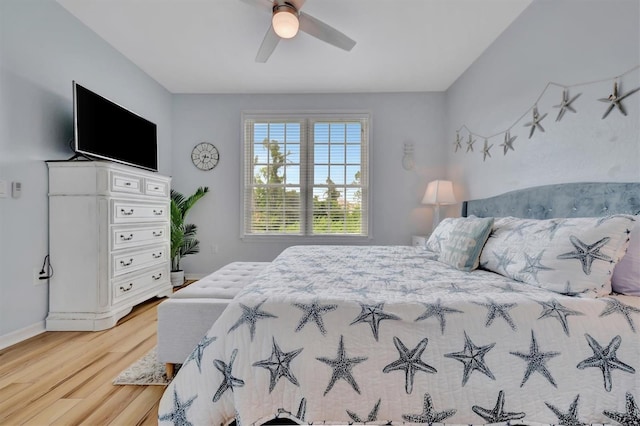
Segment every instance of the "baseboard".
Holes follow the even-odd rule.
[[[46,331],[44,320],[39,322],[31,325],[21,329],[14,331],[4,335],[0,336],[0,350],[4,349],[15,344],[23,341],[29,338],[33,337]]]

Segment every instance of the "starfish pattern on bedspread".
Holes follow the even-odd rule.
[[[173,392],[173,411],[167,414],[161,415],[158,418],[159,421],[169,421],[173,422],[174,426],[193,426],[193,424],[188,421],[187,417],[186,412],[194,402],[198,395],[196,395],[183,402],[179,398],[176,387],[174,387]]]
[[[323,322],[322,315],[330,311],[337,309],[337,304],[321,305],[318,299],[314,299],[311,304],[296,303],[292,304],[303,311],[303,315],[294,331],[299,332],[311,319],[315,322],[318,328],[324,336],[327,332]]]
[[[228,364],[221,360],[215,359],[213,363],[216,369],[220,371],[224,375],[223,380],[212,399],[213,402],[217,402],[221,397],[224,392],[229,389],[233,392],[233,387],[240,387],[244,386],[245,382],[241,379],[234,377],[232,373],[233,364],[236,358],[239,349],[233,349],[230,360]]]
[[[492,252],[495,257],[498,261],[496,268],[502,268],[502,270],[506,272],[508,266],[515,263],[513,260],[513,256],[508,255],[510,251],[509,249],[505,249],[502,254],[499,254],[494,251]]]
[[[201,367],[201,363],[205,348],[217,339],[216,337],[209,337],[205,335],[200,341],[191,353],[185,362],[187,365],[191,360],[195,360],[198,368],[199,372],[202,372]]]
[[[332,388],[338,379],[343,379],[349,383],[358,394],[360,394],[360,389],[352,374],[352,370],[353,366],[368,359],[368,357],[360,357],[348,358],[344,348],[343,337],[341,334],[338,347],[337,354],[335,359],[331,359],[324,357],[316,357],[316,359],[332,367],[333,371],[330,381],[324,393],[325,396]]]
[[[570,315],[585,315],[581,312],[576,311],[568,308],[564,306],[555,299],[553,299],[547,302],[543,301],[537,301],[543,308],[538,320],[546,318],[555,318],[559,321],[562,326],[563,330],[568,337],[570,334],[567,318]]]
[[[508,352],[511,354],[521,358],[527,362],[527,367],[522,381],[520,387],[524,385],[532,373],[536,371],[545,377],[553,386],[557,388],[557,385],[551,374],[546,366],[547,359],[560,355],[560,352],[540,352],[537,341],[534,333],[532,329],[531,336],[531,342],[529,352],[528,354],[517,352]]]
[[[575,249],[575,251],[561,254],[556,257],[559,259],[577,259],[581,262],[583,271],[585,275],[590,275],[593,261],[597,259],[607,261],[612,261],[612,258],[600,252],[600,249],[610,241],[610,237],[605,237],[592,244],[586,244],[572,234],[569,238]]]
[[[257,305],[252,308],[245,305],[241,303],[238,303],[242,310],[243,311],[241,315],[239,320],[227,331],[230,332],[234,330],[244,323],[248,323],[252,342],[255,334],[255,327],[256,323],[259,319],[272,318],[277,318],[277,316],[259,309],[265,303],[266,299]]]
[[[593,356],[581,361],[577,366],[578,369],[584,369],[590,367],[596,367],[601,369],[604,381],[604,387],[607,392],[610,392],[612,388],[612,378],[611,369],[618,369],[635,375],[635,369],[621,361],[617,357],[616,352],[621,344],[622,340],[619,335],[615,336],[608,345],[604,349],[590,334],[585,334],[588,343],[593,352]]]
[[[553,268],[548,267],[541,264],[541,260],[543,256],[545,250],[542,250],[537,256],[531,257],[528,253],[524,253],[526,261],[526,265],[523,269],[518,272],[523,273],[527,273],[531,275],[536,282],[538,282],[537,275],[539,271],[544,270],[553,270]]]
[[[511,329],[515,331],[517,327],[514,323],[512,318],[508,312],[509,308],[510,309],[518,305],[515,303],[508,303],[500,304],[491,299],[487,298],[488,302],[489,303],[473,302],[474,304],[486,307],[488,311],[486,319],[485,327],[489,327],[492,323],[496,316],[500,316],[507,322]]]
[[[545,401],[545,404],[550,410],[554,412],[559,421],[559,425],[572,426],[587,426],[587,424],[579,421],[577,412],[578,406],[579,396],[581,395],[578,394],[570,405],[569,409],[566,413],[561,411],[553,405]]]
[[[361,313],[349,324],[352,325],[362,322],[369,323],[375,340],[378,341],[379,337],[379,328],[381,320],[401,320],[398,316],[393,314],[387,313],[383,311],[384,303],[368,304],[360,303],[361,307]]]
[[[464,386],[468,380],[471,374],[474,370],[478,370],[493,380],[496,379],[484,361],[484,357],[488,351],[492,349],[495,345],[495,342],[484,346],[476,346],[471,340],[465,330],[464,335],[465,341],[463,350],[464,351],[444,354],[445,357],[456,359],[464,364],[462,386]]]
[[[427,319],[433,316],[437,317],[440,325],[441,333],[443,335],[445,330],[446,324],[446,314],[457,313],[463,313],[463,311],[451,308],[446,307],[441,304],[441,300],[439,297],[435,303],[423,303],[426,309],[425,312],[415,319],[416,323],[418,321]]]
[[[423,404],[423,409],[422,413],[418,414],[402,414],[403,419],[410,422],[421,423],[438,423],[445,419],[454,415],[457,410],[453,409],[446,410],[438,412],[433,410],[433,403],[430,394],[426,393],[425,392]]]
[[[625,405],[626,410],[625,413],[621,413],[613,411],[607,410],[603,411],[603,414],[608,417],[625,426],[640,426],[640,410],[634,399],[633,395],[629,391],[625,395],[626,404]]]
[[[481,417],[488,423],[496,423],[507,422],[511,420],[516,420],[524,418],[527,415],[523,412],[508,412],[504,411],[504,407],[505,399],[503,390],[500,390],[496,404],[493,409],[489,410],[476,405],[472,406],[472,410]]]
[[[414,349],[409,350],[398,337],[394,336],[393,341],[395,346],[399,353],[399,359],[389,364],[383,368],[383,372],[386,373],[397,370],[405,370],[405,389],[407,394],[412,394],[415,373],[418,371],[422,371],[426,373],[437,373],[437,370],[433,367],[425,363],[421,359],[422,355],[427,346],[428,340],[427,338],[422,339]]]
[[[613,298],[602,299],[607,303],[607,306],[599,316],[600,317],[606,316],[615,313],[619,313],[624,316],[631,329],[634,333],[636,332],[635,327],[633,320],[630,316],[631,313],[640,313],[640,309],[624,304],[617,299]]]
[[[277,382],[281,377],[285,377],[292,383],[297,386],[300,386],[296,378],[291,371],[290,364],[293,359],[302,352],[302,348],[297,349],[290,352],[283,352],[278,345],[274,337],[273,336],[272,347],[272,352],[269,358],[255,362],[251,365],[268,369],[270,374],[270,378],[269,393],[271,393],[275,387]]]
[[[381,401],[379,398],[378,400],[366,418],[362,419],[355,413],[349,410],[345,410],[354,423],[361,423],[372,422],[377,420],[377,415]]]

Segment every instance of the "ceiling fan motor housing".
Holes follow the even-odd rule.
[[[295,6],[288,2],[276,2],[273,7],[272,26],[277,35],[286,39],[294,37],[297,33],[299,28],[298,10]]]

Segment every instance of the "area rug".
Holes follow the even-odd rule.
[[[157,360],[157,351],[155,346],[154,348],[118,375],[113,382],[114,385],[161,385],[166,386],[170,381],[166,375],[165,365]]]

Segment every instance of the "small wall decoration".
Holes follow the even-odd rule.
[[[503,156],[510,151],[516,151],[513,145],[517,136],[511,136],[510,132],[526,115],[531,114],[531,120],[523,125],[530,128],[529,139],[533,137],[535,131],[546,132],[541,123],[548,113],[540,113],[538,109],[538,103],[550,86],[562,87],[561,99],[560,103],[552,107],[559,108],[555,121],[560,122],[567,111],[577,113],[576,109],[571,104],[580,97],[582,92],[570,97],[569,88],[595,84],[613,80],[613,92],[607,97],[596,100],[609,104],[602,117],[604,120],[615,108],[624,116],[628,116],[622,101],[640,90],[640,86],[623,94],[618,93],[622,91],[619,79],[640,68],[640,64],[617,76],[598,80],[568,85],[552,82],[548,82],[531,107],[526,111],[508,128],[488,136],[482,135],[471,130],[465,125],[456,130],[456,137],[453,144],[455,153],[461,150],[462,138],[460,133],[464,131],[468,134],[465,153],[474,152],[473,145],[475,141],[474,136],[484,139],[484,146],[481,152],[483,156],[483,161],[486,161],[487,157],[491,158],[490,150],[493,145],[488,143],[490,139],[504,134],[504,142],[499,145],[503,148]]]

